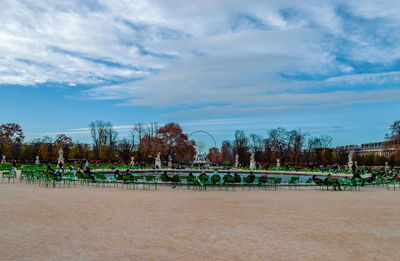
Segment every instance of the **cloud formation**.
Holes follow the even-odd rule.
[[[135,106],[165,107],[170,109],[169,115],[216,114],[268,112],[318,108],[365,103],[382,103],[400,100],[400,47],[398,43],[400,39],[399,18],[400,4],[394,1],[316,1],[306,0],[295,4],[291,1],[251,1],[247,2],[227,0],[183,1],[142,0],[130,1],[70,1],[64,2],[45,0],[30,1],[4,0],[0,12],[0,84],[36,86],[41,83],[57,83],[72,89],[78,89],[84,99],[114,100],[117,105]],[[93,86],[84,90],[80,86]]]

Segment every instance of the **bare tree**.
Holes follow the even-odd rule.
[[[287,160],[286,158],[288,150],[289,144],[289,133],[286,129],[282,128],[278,128],[269,130],[268,133],[268,137],[267,139],[269,143],[269,147],[270,147],[272,152],[276,154],[277,157],[281,159],[281,162],[285,162]]]
[[[327,135],[321,135],[320,138],[321,143],[322,147],[322,148],[326,149],[331,147],[332,145],[332,137]]]
[[[299,163],[302,157],[302,153],[304,148],[304,143],[306,135],[304,134],[299,130],[291,130],[289,134],[288,150],[290,151],[291,157],[291,161],[295,163]]]
[[[234,150],[234,154],[238,154],[239,156],[239,160],[242,166],[244,166],[249,164],[249,155],[250,157],[248,150],[249,149],[248,144],[248,139],[246,136],[245,132],[241,130],[237,130],[235,131]]]
[[[249,137],[249,144],[250,150],[254,153],[256,153],[262,151],[263,147],[263,139],[260,135],[254,134],[250,134]]]
[[[113,160],[114,156],[114,153],[117,143],[118,132],[113,129],[111,122],[105,122],[97,120],[98,121],[92,122],[89,124],[91,134],[93,141],[93,150],[95,154],[96,158],[104,160]]]
[[[152,122],[148,127],[148,133],[150,137],[157,137],[158,133],[158,131],[160,128],[157,122]]]

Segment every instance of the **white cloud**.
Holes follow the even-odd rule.
[[[307,0],[295,4],[291,1],[252,1],[248,2],[227,0],[184,1],[143,0],[129,1],[70,1],[64,2],[45,0],[30,2],[11,0],[3,0],[0,12],[0,84],[34,85],[51,82],[60,83],[75,89],[84,84],[95,84],[99,86],[83,92],[83,97],[92,99],[115,100],[121,105],[156,106],[167,106],[190,113],[190,108],[198,112],[210,112],[216,109],[241,112],[291,110],[315,106],[314,101],[319,101],[318,106],[330,106],[337,99],[346,104],[372,101],[373,94],[380,103],[398,99],[398,72],[388,72],[391,68],[385,69],[400,59],[400,32],[398,28],[400,5],[392,1],[319,1]],[[382,68],[378,73],[360,70],[357,63],[369,63]],[[380,85],[367,92],[357,85],[367,83],[391,85],[379,92]],[[389,99],[379,93],[390,95]]]

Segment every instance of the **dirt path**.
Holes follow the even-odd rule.
[[[0,260],[7,260],[398,260],[400,253],[400,191],[387,191],[383,189],[370,189],[359,192],[339,192],[311,190],[245,191],[237,190],[237,192],[176,190],[164,187],[156,191],[135,191],[117,188],[102,188],[86,187],[46,189],[37,186],[17,183],[0,185]]]

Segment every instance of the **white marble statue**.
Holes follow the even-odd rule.
[[[172,166],[172,157],[170,154],[168,157],[168,167],[171,168]]]
[[[135,164],[134,157],[133,156],[131,158],[130,165],[132,168]]]
[[[350,151],[348,157],[348,162],[352,162],[351,163],[353,162],[353,157],[354,151]]]
[[[36,157],[35,164],[38,165],[40,164],[39,158],[38,154]]]
[[[254,152],[251,153],[250,162],[250,169],[255,169],[256,167],[255,156]]]
[[[155,167],[159,169],[161,169],[161,163],[160,152],[158,152],[155,162]]]
[[[347,164],[350,170],[351,168],[352,170],[353,163],[354,165],[353,160],[353,156],[354,152],[353,150],[349,152],[348,157],[348,164]]]
[[[2,155],[2,159],[1,163],[5,163],[6,161],[6,156],[4,155]]]
[[[61,162],[64,166],[64,162],[63,151],[61,147],[58,153],[59,153],[58,161],[57,164],[59,164]]]
[[[276,166],[279,167],[281,166],[280,161],[280,159],[277,159],[277,163]]]

